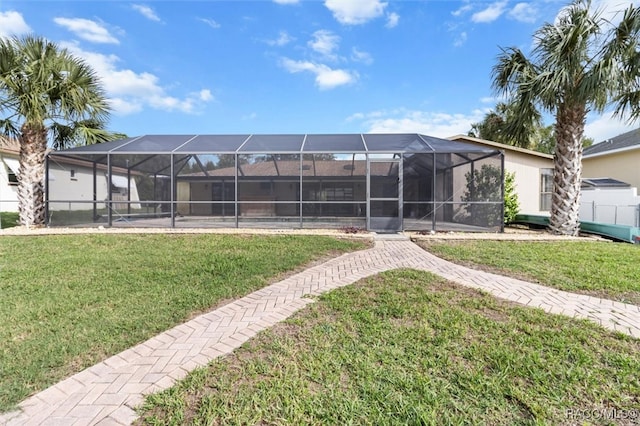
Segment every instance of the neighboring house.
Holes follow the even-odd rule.
[[[581,216],[583,220],[632,226],[640,226],[640,198],[637,194],[637,189],[640,185],[640,129],[636,129],[583,149],[582,167],[583,185],[581,208]],[[600,184],[589,186],[584,183],[594,182]]]
[[[504,166],[505,172],[515,172],[515,187],[520,205],[520,214],[545,215],[550,215],[554,163],[552,155],[486,140],[463,135],[456,135],[446,139],[474,144],[501,150],[504,154]]]
[[[640,227],[640,197],[638,196],[636,187],[632,187],[627,183],[610,178],[582,178],[582,192],[580,210],[580,221],[586,221]]]
[[[596,144],[584,149],[582,162],[583,168],[582,174],[583,178],[612,178],[629,184],[631,187],[640,188],[640,129],[636,129]]]
[[[17,179],[19,146],[16,141],[0,136],[0,211],[11,212],[18,212],[17,193],[17,187],[18,183]]]
[[[49,186],[48,190],[50,211],[77,210],[89,210],[93,209],[94,184],[93,179],[93,163],[69,158],[57,158],[49,164]],[[13,212],[18,212],[18,201],[17,192],[18,182],[17,178],[19,166],[19,144],[16,140],[0,137],[0,211]],[[126,169],[114,167],[111,191],[112,200],[139,201],[136,182],[133,176],[129,184]],[[97,200],[104,201],[108,196],[108,189],[106,168],[102,165],[97,165],[97,170],[95,186]],[[133,204],[131,208],[140,208],[139,204]],[[119,208],[126,208],[126,203],[122,204]],[[105,207],[103,203],[99,208]]]

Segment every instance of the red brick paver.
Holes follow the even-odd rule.
[[[313,300],[305,296],[314,295],[355,282],[360,279],[386,270],[403,267],[429,271],[460,284],[484,290],[498,297],[551,312],[594,321],[606,328],[640,338],[640,307],[598,298],[573,294],[522,281],[462,267],[435,257],[406,239],[389,238],[377,240],[374,248],[344,255],[304,271],[171,329],[77,374],[23,401],[18,410],[0,415],[0,424],[13,425],[128,425],[136,418],[134,408],[142,402],[144,395],[167,388],[196,368],[205,365],[216,357],[229,353],[259,332],[287,318]]]

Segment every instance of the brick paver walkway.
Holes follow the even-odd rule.
[[[0,415],[0,424],[15,425],[129,425],[136,417],[133,408],[141,403],[145,394],[165,389],[197,367],[205,365],[214,358],[230,352],[259,332],[283,320],[313,300],[304,296],[317,294],[353,283],[360,279],[386,270],[404,267],[430,271],[457,283],[484,290],[498,297],[554,313],[592,320],[607,328],[640,338],[640,307],[598,298],[573,294],[522,281],[462,267],[440,259],[426,252],[410,241],[390,238],[377,240],[374,248],[344,255],[304,271],[176,327],[81,372],[33,396],[21,403],[18,410]]]

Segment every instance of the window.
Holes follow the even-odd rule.
[[[16,173],[9,167],[7,166],[5,166],[7,172],[8,182],[9,185],[18,185],[18,181]]]
[[[550,169],[540,169],[540,211],[550,211],[551,209],[552,196],[553,186],[553,169],[549,168]]]
[[[71,169],[69,170],[70,172],[70,179],[73,180],[77,180],[76,172],[75,169]]]

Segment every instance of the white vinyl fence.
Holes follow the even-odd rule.
[[[580,220],[584,221],[640,227],[640,198],[637,194],[636,188],[623,188],[619,189],[607,189],[583,190],[580,209]]]

